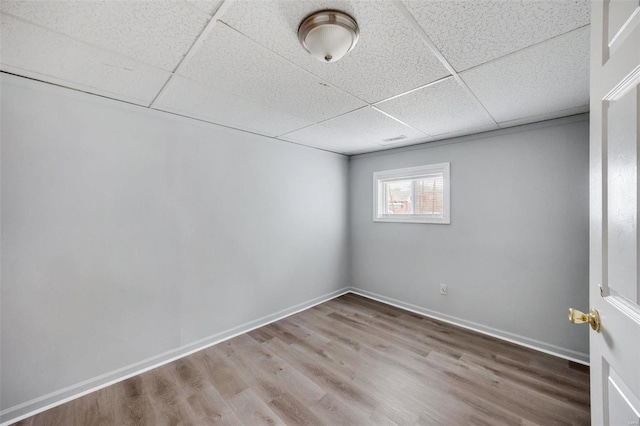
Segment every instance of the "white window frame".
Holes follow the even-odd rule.
[[[373,222],[419,223],[442,224],[450,224],[450,162],[422,166],[373,172]],[[443,218],[435,218],[430,215],[404,214],[383,214],[385,199],[383,193],[383,186],[384,182],[392,180],[409,179],[414,179],[436,173],[443,173]]]

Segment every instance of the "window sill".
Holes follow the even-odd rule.
[[[451,221],[443,218],[439,219],[430,218],[410,217],[374,217],[373,220],[375,222],[402,223],[412,223],[435,224],[440,224],[449,225]]]

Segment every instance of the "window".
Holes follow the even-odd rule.
[[[442,163],[417,167],[374,172],[374,213],[373,220],[380,222],[402,222],[450,224],[449,178],[450,172],[450,163]]]

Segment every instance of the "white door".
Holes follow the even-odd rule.
[[[640,137],[640,0],[606,0],[592,2],[591,34],[590,171],[590,304],[600,313],[601,331],[590,333],[591,394],[592,425],[640,426],[640,236],[638,225],[640,178],[638,173]]]

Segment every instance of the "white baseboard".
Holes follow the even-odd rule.
[[[224,341],[305,310],[319,304],[340,296],[349,292],[349,288],[347,287],[329,293],[280,311],[246,323],[178,348],[166,352],[139,362],[105,374],[70,386],[6,409],[0,412],[0,426],[11,424],[108,386],[163,365]]]
[[[512,343],[588,366],[589,364],[589,354],[575,351],[546,343],[476,323],[439,312],[394,299],[365,290],[351,287],[349,292],[412,312],[444,322],[487,335]]]

